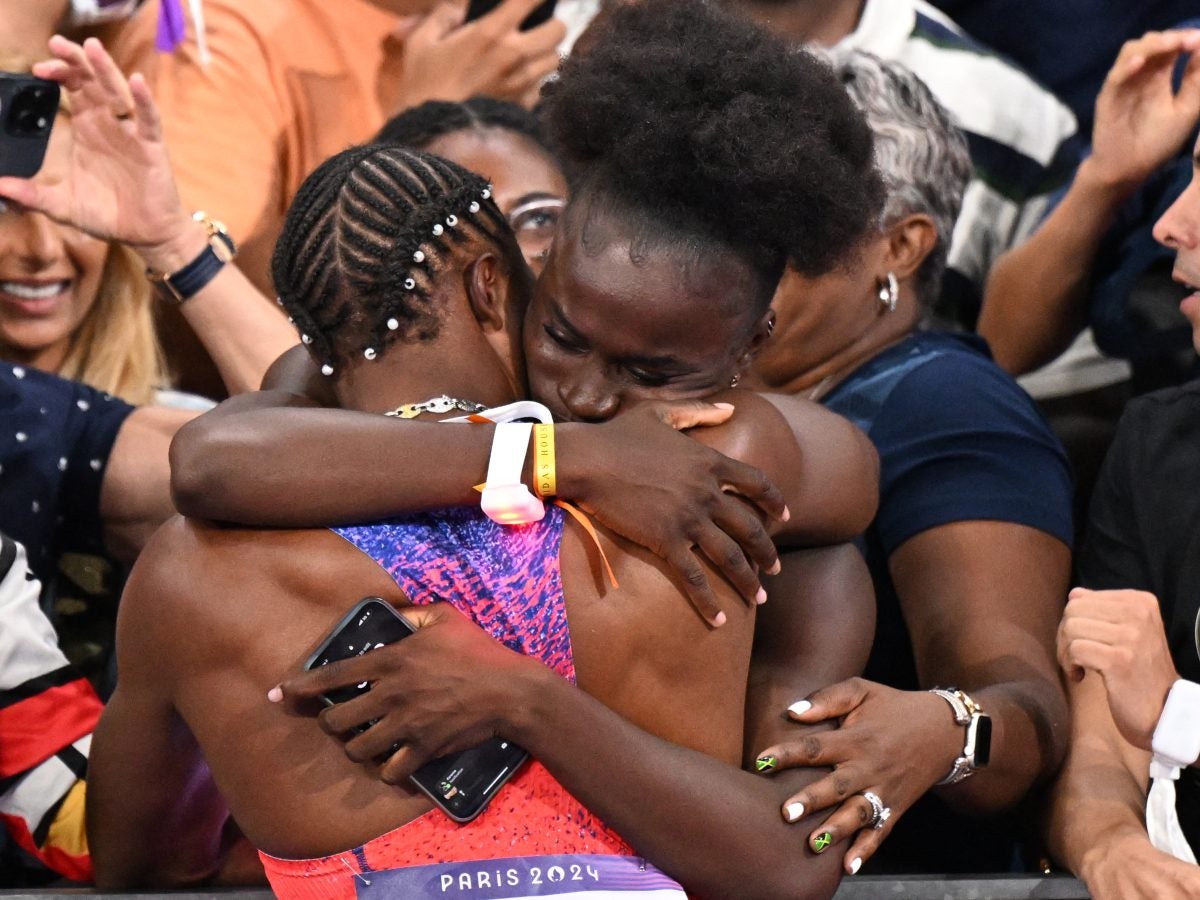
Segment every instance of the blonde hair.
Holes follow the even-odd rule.
[[[103,271],[95,299],[82,320],[69,337],[68,350],[55,375],[85,383],[137,406],[153,403],[157,390],[168,385],[169,380],[155,329],[151,288],[139,259],[129,248],[117,242],[109,242]],[[12,72],[29,72],[29,61],[11,59],[0,53],[0,69]],[[70,109],[64,93],[60,108],[59,121],[69,125]],[[0,340],[0,355],[7,355],[9,347]]]

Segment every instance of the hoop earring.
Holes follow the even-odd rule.
[[[898,304],[899,286],[896,276],[892,272],[888,272],[886,278],[886,283],[880,286],[878,293],[879,300],[886,312],[894,312]]]
[[[741,378],[741,374],[736,372],[731,379],[729,385],[731,388],[735,388],[739,385]]]

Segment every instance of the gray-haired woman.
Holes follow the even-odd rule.
[[[879,629],[866,677],[828,687],[793,705],[790,715],[802,724],[841,718],[840,729],[759,751],[760,758],[774,757],[776,765],[830,765],[835,771],[788,800],[783,815],[842,804],[808,839],[816,852],[843,840],[844,867],[854,873],[910,809],[879,862],[888,868],[931,871],[998,871],[1012,867],[1013,830],[963,823],[935,800],[912,805],[933,788],[945,804],[983,816],[1010,810],[1037,781],[1055,771],[1066,746],[1066,709],[1054,659],[1054,636],[1070,574],[1071,476],[1061,448],[1025,393],[992,362],[985,344],[977,338],[923,330],[929,304],[938,292],[949,240],[971,169],[965,140],[922,82],[904,68],[858,52],[834,52],[833,64],[877,133],[877,161],[889,190],[878,228],[839,269],[816,279],[788,269],[776,296],[777,328],[755,364],[755,387],[808,396],[847,416],[870,435],[881,455],[881,505],[864,543],[879,600]]]

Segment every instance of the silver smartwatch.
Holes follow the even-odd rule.
[[[953,711],[957,724],[964,726],[966,730],[963,751],[955,761],[948,775],[938,782],[938,786],[958,783],[986,766],[989,760],[992,730],[991,719],[969,695],[955,687],[931,688],[930,693],[938,695],[948,703]]]

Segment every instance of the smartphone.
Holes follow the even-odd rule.
[[[553,15],[555,8],[556,0],[543,0],[521,23],[519,27],[521,31],[528,31],[548,21]],[[475,20],[487,14],[500,4],[504,0],[470,0],[465,20],[467,22]]]
[[[482,813],[491,799],[529,757],[525,749],[499,738],[494,738],[478,746],[432,760],[411,776],[410,780],[453,820],[462,823],[469,822]],[[339,660],[354,658],[413,634],[415,630],[388,602],[378,597],[366,597],[351,609],[304,665],[307,671]],[[322,699],[329,705],[347,701],[369,690],[369,683],[365,682],[325,694]]]
[[[0,175],[28,178],[36,174],[42,166],[59,104],[60,89],[58,84],[29,75],[0,72]]]

